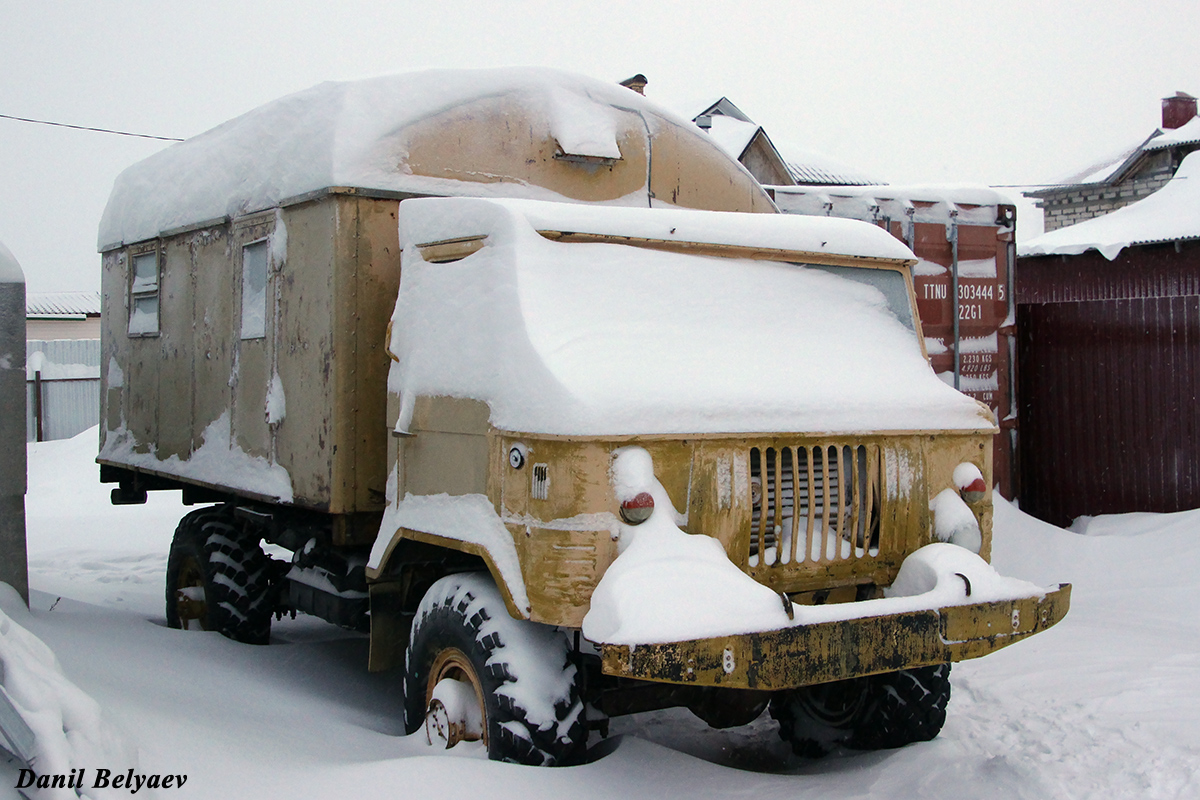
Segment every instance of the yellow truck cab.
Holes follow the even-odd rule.
[[[406,553],[437,547],[476,556],[487,572],[441,578],[418,607],[406,658],[409,729],[418,729],[450,680],[475,687],[483,711],[448,724],[487,737],[494,710],[485,698],[505,685],[489,683],[483,662],[442,668],[446,643],[425,640],[427,626],[445,626],[446,608],[483,597],[488,619],[503,615],[557,637],[566,649],[562,670],[589,678],[551,698],[568,716],[537,720],[567,739],[561,752],[541,741],[545,761],[558,763],[578,744],[573,728],[584,702],[608,715],[681,703],[719,727],[750,722],[769,705],[799,753],[813,755],[838,742],[860,747],[895,746],[937,734],[948,698],[947,662],[984,654],[1050,626],[1066,612],[1069,591],[999,577],[987,563],[991,530],[990,440],[996,428],[986,407],[944,385],[927,365],[913,300],[908,249],[877,227],[844,220],[676,210],[607,209],[521,201],[430,199],[402,203],[400,221],[404,274],[390,328],[388,505],[365,574],[379,596],[420,582]],[[814,733],[819,720],[839,722]]]

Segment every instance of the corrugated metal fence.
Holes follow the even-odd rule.
[[[99,419],[100,343],[99,339],[27,341],[27,441],[50,440],[69,438],[97,424]]]
[[[1021,259],[1018,271],[1018,307],[1022,490],[1021,508],[1045,520],[1062,526],[1078,516],[1139,511],[1168,512],[1200,507],[1200,243],[1183,243],[1177,248],[1171,245],[1128,248],[1112,263],[1093,251],[1076,256]]]

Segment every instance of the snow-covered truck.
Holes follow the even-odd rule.
[[[144,502],[147,490],[181,490],[185,503],[201,505],[178,524],[167,564],[167,623],[266,644],[273,615],[300,611],[370,634],[370,670],[403,667],[406,727],[447,741],[484,740],[490,757],[534,764],[569,764],[582,757],[589,733],[612,716],[681,705],[720,728],[750,722],[768,707],[796,752],[892,747],[937,735],[946,714],[949,662],[983,655],[1054,625],[1068,610],[1069,586],[1043,588],[997,575],[990,566],[992,414],[936,378],[928,363],[912,293],[912,251],[868,223],[748,212],[775,210],[751,177],[690,128],[628,90],[545,71],[440,72],[317,88],[271,104],[129,168],[118,180],[101,225],[104,298],[100,471],[118,504]]]

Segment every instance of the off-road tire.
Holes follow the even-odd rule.
[[[570,659],[570,647],[565,634],[552,627],[511,618],[491,577],[484,573],[464,573],[441,578],[428,589],[414,618],[406,657],[404,714],[406,733],[413,734],[424,729],[430,669],[442,651],[454,647],[468,658],[482,686],[484,727],[489,759],[534,766],[560,766],[582,761],[587,734],[580,694],[580,674]],[[516,664],[529,664],[535,659],[561,679],[557,688],[544,687],[555,695],[543,698],[543,705],[553,707],[553,720],[534,720],[515,698]]]
[[[889,749],[935,738],[944,724],[950,695],[949,664],[939,664],[798,689],[778,694],[771,701],[770,712],[779,724],[779,734],[800,757],[822,758],[838,746],[861,750]]]
[[[166,614],[168,626],[181,628],[177,589],[186,584],[188,575],[197,576],[204,595],[204,613],[199,623],[204,630],[216,631],[233,640],[250,644],[268,644],[274,601],[271,580],[275,573],[257,538],[244,532],[228,512],[218,507],[210,507],[191,512],[182,519],[175,532],[168,559],[166,587]]]

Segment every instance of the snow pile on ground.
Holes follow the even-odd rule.
[[[525,202],[455,198],[406,201],[400,208],[405,271],[392,321],[390,390],[402,395],[398,430],[406,430],[418,395],[467,397],[489,403],[492,423],[499,429],[568,435],[717,432],[993,429],[990,414],[980,404],[944,385],[930,370],[910,323],[911,309],[900,272],[809,267],[788,263],[699,256],[605,243],[560,243],[539,236],[537,230],[605,232],[645,238],[713,241],[791,249],[827,244],[826,252],[865,252],[886,258],[909,252],[879,228],[848,220],[816,220],[780,215],[595,208]],[[487,236],[481,250],[454,263],[427,263],[420,258],[419,244],[468,235]]]
[[[73,769],[106,768],[118,773],[138,766],[136,750],[125,742],[124,738],[103,716],[96,702],[64,676],[52,651],[39,639],[16,622],[10,615],[26,615],[23,601],[9,585],[0,583],[0,689],[34,735],[33,750],[24,754],[37,776],[71,775]],[[76,797],[75,791],[60,786],[29,792],[36,797],[56,800]],[[97,798],[117,796],[116,790],[95,789],[85,784],[83,796]]]
[[[1127,246],[1200,238],[1200,153],[1191,153],[1184,158],[1174,176],[1163,188],[1141,200],[1104,215],[1049,232],[1020,244],[1020,256],[1063,255],[1076,255],[1092,249],[1099,251],[1106,258],[1113,261]]]
[[[634,122],[638,136],[665,124],[716,152],[716,148],[696,127],[622,86],[556,70],[533,68],[509,68],[489,70],[434,70],[348,82],[328,82],[266,104],[209,131],[172,146],[125,170],[117,179],[100,224],[98,244],[102,247],[147,239],[174,228],[269,208],[288,198],[330,187],[347,187],[432,195],[485,195],[567,199],[556,192],[498,176],[482,176],[471,182],[415,174],[409,160],[407,133],[417,123],[456,108],[476,104],[475,113],[495,115],[500,126],[527,115],[534,138],[554,137],[565,154],[595,158],[620,158],[618,140]],[[649,202],[645,189],[630,196],[629,202],[644,206]]]

